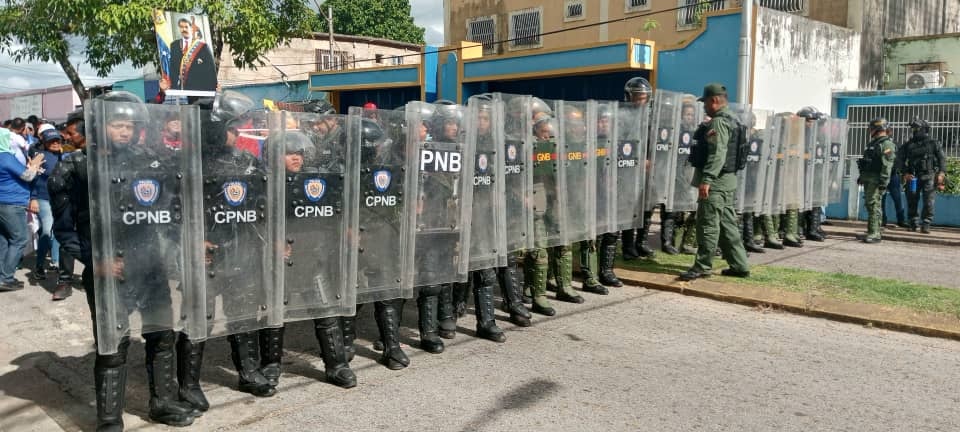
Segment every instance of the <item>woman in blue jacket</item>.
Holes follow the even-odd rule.
[[[10,144],[10,130],[0,130],[0,291],[12,291],[22,289],[24,284],[16,280],[14,274],[28,238],[26,210],[30,198],[31,182],[41,170],[44,158],[42,154],[28,159],[26,167],[18,161]]]

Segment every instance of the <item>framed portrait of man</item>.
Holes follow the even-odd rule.
[[[208,18],[204,15],[154,10],[154,21],[160,61],[161,87],[169,96],[213,96],[218,86],[217,75],[217,68],[211,41]]]

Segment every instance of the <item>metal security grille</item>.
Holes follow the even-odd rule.
[[[496,39],[496,20],[495,16],[475,18],[468,23],[468,31],[467,40],[472,42],[483,43],[483,55],[497,54],[497,48],[495,43]]]
[[[646,9],[648,4],[648,0],[625,0],[625,9],[627,12],[639,10]]]
[[[537,47],[541,45],[542,12],[539,8],[510,13],[510,32],[509,37],[511,40],[510,44],[511,48]]]
[[[723,0],[718,1],[714,0],[678,0],[678,7],[683,7],[677,10],[677,26],[681,29],[687,29],[696,27],[704,14],[711,11],[715,11],[725,9],[727,1]]]
[[[760,6],[785,12],[792,13],[804,13],[806,5],[806,0],[760,0]]]
[[[316,49],[316,69],[325,71],[328,70],[338,70],[343,69],[347,52],[334,50],[332,59],[329,50]]]
[[[582,18],[584,13],[583,10],[583,3],[578,1],[576,2],[569,2],[566,6],[566,14],[565,18],[569,19],[572,18]]]
[[[931,136],[942,145],[945,155],[950,158],[960,157],[960,103],[945,103],[941,104],[881,105],[850,106],[847,110],[848,128],[848,155],[859,158],[869,140],[868,126],[869,121],[877,117],[885,117],[893,128],[892,139],[899,145],[909,140],[911,134],[909,126],[910,122],[917,117],[927,120],[931,126]]]

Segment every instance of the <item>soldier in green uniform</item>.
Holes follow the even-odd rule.
[[[705,111],[712,120],[699,128],[697,134],[699,144],[695,154],[691,154],[692,163],[696,169],[692,185],[698,187],[698,204],[696,229],[698,250],[693,266],[679,276],[681,280],[688,281],[710,276],[715,251],[718,245],[731,268],[722,271],[723,276],[748,277],[750,273],[734,206],[734,199],[737,187],[737,146],[740,130],[735,114],[729,108],[726,88],[717,82],[704,86],[703,96],[698,100],[703,102]]]
[[[882,202],[881,198],[889,182],[892,170],[896,157],[896,147],[893,141],[887,135],[888,122],[885,118],[879,117],[870,121],[868,130],[872,139],[865,148],[862,158],[857,161],[860,174],[857,183],[864,186],[864,198],[868,216],[868,230],[866,236],[862,239],[866,243],[879,243],[881,239],[880,225],[882,216],[881,209]]]

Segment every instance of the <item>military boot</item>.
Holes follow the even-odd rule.
[[[357,379],[354,373],[350,368],[344,341],[344,335],[339,319],[335,317],[314,319],[315,334],[321,350],[321,355],[324,363],[327,382],[343,388],[351,388],[357,386]]]
[[[784,247],[777,238],[777,231],[776,229],[777,225],[773,216],[766,215],[761,217],[763,228],[762,227],[764,242],[763,248],[780,250],[784,249]]]
[[[521,287],[523,284],[522,277],[515,254],[509,254],[507,261],[507,267],[500,268],[498,271],[498,276],[504,301],[503,306],[504,310],[510,315],[510,321],[519,326],[524,327],[528,327],[532,325],[530,312],[524,305],[521,298]]]
[[[624,230],[621,232],[622,254],[624,260],[633,260],[639,258],[640,255],[636,248],[636,230]]]
[[[598,252],[598,264],[600,276],[599,281],[604,285],[612,287],[622,287],[623,283],[618,279],[614,272],[615,259],[616,255],[616,241],[615,239],[609,244],[602,244]]]
[[[149,406],[149,417],[152,421],[172,426],[187,426],[193,423],[195,415],[200,413],[189,404],[179,400],[179,389],[175,375],[175,356],[176,334],[170,330],[145,334],[145,359],[150,397]]]
[[[925,234],[929,234],[930,232],[930,223],[926,222],[923,222],[920,228],[920,232]]]
[[[437,311],[437,318],[439,325],[439,329],[438,333],[441,338],[452,339],[455,337],[457,328],[456,323],[453,301],[453,288],[452,284],[444,284],[440,290]]]
[[[651,225],[652,216],[652,212],[644,212],[644,226],[637,230],[635,242],[636,242],[636,249],[640,257],[651,259],[655,257],[655,251],[649,247],[648,243],[649,233]]]
[[[794,247],[799,248],[803,246],[798,236],[799,215],[797,210],[788,210],[786,214],[784,230],[783,245],[790,247]]]
[[[228,336],[227,338],[231,348],[231,357],[238,373],[239,385],[239,390],[260,397],[268,397],[276,394],[276,389],[270,383],[260,370],[259,348],[258,347],[259,337],[256,331],[241,333]]]
[[[548,250],[540,248],[527,252],[524,263],[525,281],[525,288],[530,290],[532,297],[532,312],[548,316],[556,315],[556,311],[551,305],[547,299],[546,294],[546,284],[548,261]]]
[[[397,370],[405,368],[409,365],[409,359],[400,347],[399,334],[400,315],[395,303],[395,301],[384,301],[380,302],[375,302],[375,317],[381,336],[384,346],[379,362],[392,370]]]
[[[469,282],[465,283],[455,283],[453,286],[453,298],[454,320],[465,316],[471,291],[471,287]]]
[[[442,339],[438,335],[437,311],[438,311],[439,292],[442,288],[437,285],[432,286],[421,287],[417,300],[418,312],[418,324],[420,336],[420,345],[423,350],[435,354],[444,352],[444,344]]]
[[[475,281],[473,285],[473,289],[476,319],[477,321],[476,328],[477,336],[486,339],[496,342],[503,342],[507,339],[503,332],[497,325],[495,319],[493,293],[494,286],[496,283],[496,272],[492,269],[479,270],[479,281]]]
[[[356,353],[354,342],[356,338],[356,329],[355,325],[356,315],[347,317],[345,316],[340,318],[342,330],[344,347],[346,355],[346,359],[347,363],[352,362]]]
[[[179,394],[180,400],[189,404],[194,408],[202,412],[209,410],[209,403],[204,394],[200,384],[200,379],[205,342],[193,342],[189,340],[185,334],[180,334],[177,343],[177,378],[179,385]]]
[[[594,270],[597,256],[596,243],[588,241],[586,242],[581,242],[579,252],[579,258],[581,273],[583,278],[582,289],[584,291],[602,295],[608,294],[608,290],[597,280]]]
[[[125,402],[125,388],[127,371],[126,358],[129,345],[129,339],[125,337],[121,340],[117,354],[105,355],[97,354],[94,371],[97,412],[97,419],[96,432],[122,432],[124,427],[122,416]]]
[[[810,212],[810,218],[808,222],[807,231],[805,237],[811,241],[822,242],[825,240],[821,228],[821,223],[822,207],[814,207]]]
[[[676,226],[675,225],[676,221],[674,215],[661,220],[661,250],[668,255],[675,255],[679,254],[679,250],[673,244],[674,235]]]
[[[753,234],[754,225],[752,220],[753,218],[751,214],[743,214],[742,229],[742,238],[745,249],[749,252],[758,253],[763,253],[766,251],[754,243],[754,232]]]
[[[278,328],[266,328],[258,331],[259,341],[259,345],[261,356],[261,372],[267,380],[273,387],[277,387],[281,373],[281,364],[283,349],[283,343],[284,327]]]
[[[554,276],[557,285],[556,300],[574,303],[584,303],[584,298],[575,292],[572,287],[572,252],[569,246],[558,246],[549,250],[549,260],[553,263],[556,270]]]

